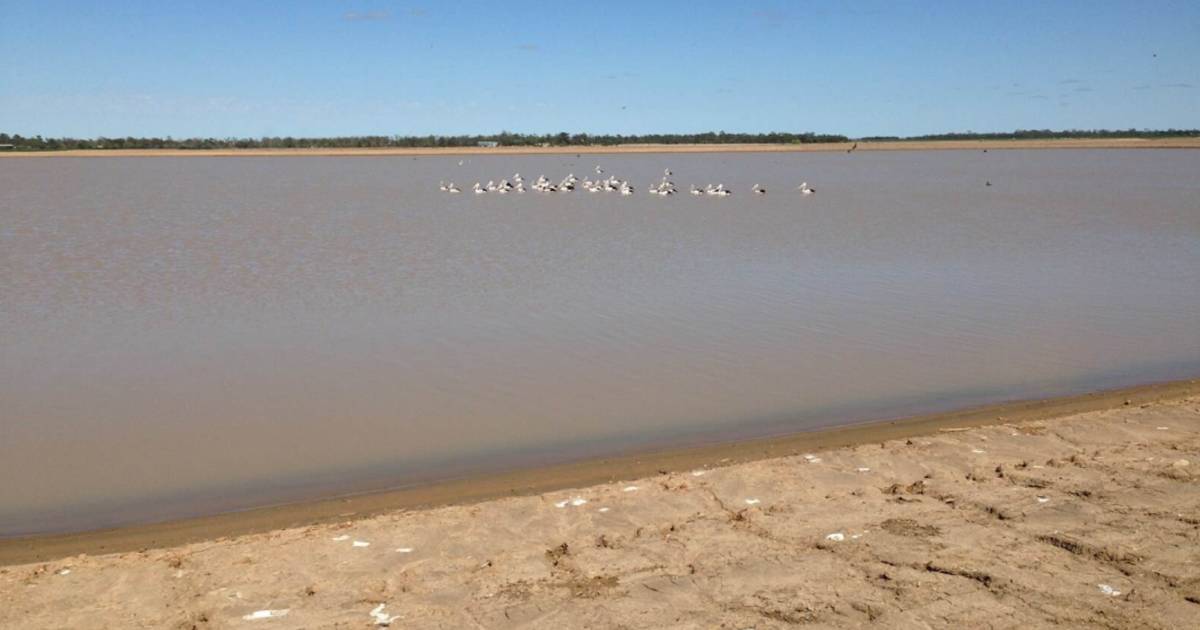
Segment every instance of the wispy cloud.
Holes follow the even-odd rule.
[[[537,52],[540,48],[537,44],[531,43],[522,43],[517,46],[518,49],[525,51],[532,52]]]
[[[1148,90],[1152,89],[1152,86],[1148,84],[1139,84],[1141,85],[1135,85],[1130,89],[1140,91]]]
[[[1061,85],[1067,85],[1083,83],[1080,79],[1069,78],[1068,79],[1064,79],[1057,82]]]
[[[1187,89],[1191,89],[1195,87],[1193,84],[1187,83],[1167,83],[1169,84],[1164,84],[1160,87],[1168,88]]]
[[[354,11],[346,12],[342,18],[346,21],[362,22],[367,21],[384,21],[390,19],[391,15],[390,11],[368,11],[362,12]]]
[[[1074,92],[1080,93],[1087,92],[1092,92],[1093,88],[1086,86],[1081,86],[1074,88]]]

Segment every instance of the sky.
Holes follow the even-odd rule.
[[[647,133],[808,131],[856,136],[1052,128],[1200,128],[1200,2],[1032,1],[716,1],[712,0],[439,2],[342,0],[68,1],[0,0],[0,131],[25,135],[222,137],[524,133]]]

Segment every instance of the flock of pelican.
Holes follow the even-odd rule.
[[[541,175],[530,185],[529,190],[541,193],[565,193],[575,191],[577,186],[590,193],[618,193],[623,196],[634,195],[635,189],[628,180],[611,175],[601,178],[605,172],[598,164],[595,168],[596,180],[586,177],[581,180],[572,172],[557,183]],[[471,189],[474,194],[524,194],[526,190],[525,183],[520,173],[515,173],[512,177],[499,180],[490,180],[485,184],[476,181]],[[675,183],[671,181],[672,171],[666,168],[661,180],[646,187],[650,194],[664,196],[676,195],[678,191]],[[722,183],[709,183],[702,188],[692,184],[689,193],[694,196],[707,196],[728,197],[734,193]],[[442,192],[457,194],[463,191],[453,182],[441,181],[439,187]],[[816,190],[803,181],[796,189],[803,195],[813,194]],[[765,195],[768,190],[759,184],[754,184],[750,192],[755,195]]]

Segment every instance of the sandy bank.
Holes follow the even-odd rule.
[[[1118,628],[1188,627],[1200,616],[1200,397],[1195,381],[1094,397],[982,410],[921,425],[899,423],[835,449],[778,440],[759,444],[766,451],[734,457],[660,460],[662,475],[633,468],[617,482],[417,511],[394,511],[356,520],[350,507],[340,521],[137,552],[76,556],[0,568],[0,627],[271,627],[367,627],[395,615],[395,627],[780,627],[801,623],[850,628],[876,621],[889,627],[1090,626]],[[783,458],[764,444],[786,444]]]
[[[845,152],[857,143],[857,151],[966,150],[1041,149],[1157,148],[1200,149],[1200,138],[1165,138],[1161,139],[1092,139],[913,141],[777,145],[753,144],[687,145],[656,145],[650,144],[605,146],[454,148],[241,149],[193,150],[154,149],[148,150],[88,150],[0,153],[0,158],[41,157],[188,157],[321,156],[417,156],[579,154],[755,152]]]

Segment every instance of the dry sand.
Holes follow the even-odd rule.
[[[1200,138],[1181,137],[1151,139],[1133,138],[1101,139],[993,140],[914,141],[840,143],[782,144],[655,145],[649,144],[601,146],[516,147],[392,148],[236,149],[190,150],[160,149],[98,150],[79,150],[28,152],[2,152],[0,157],[208,157],[234,156],[241,157],[266,156],[414,156],[560,154],[682,153],[743,152],[845,152],[855,145],[857,151],[1050,149],[1146,148],[1151,149],[1200,149]]]
[[[1184,396],[1131,399],[1131,404],[1048,419],[993,418],[985,428],[923,426],[910,437],[741,463],[711,461],[707,466],[603,485],[417,511],[395,511],[361,519],[226,538],[170,548],[96,556],[82,555],[0,568],[0,628],[370,628],[390,619],[394,627],[497,628],[774,628],[805,624],[817,627],[1035,627],[1196,628],[1200,615],[1200,399],[1193,381]]]

